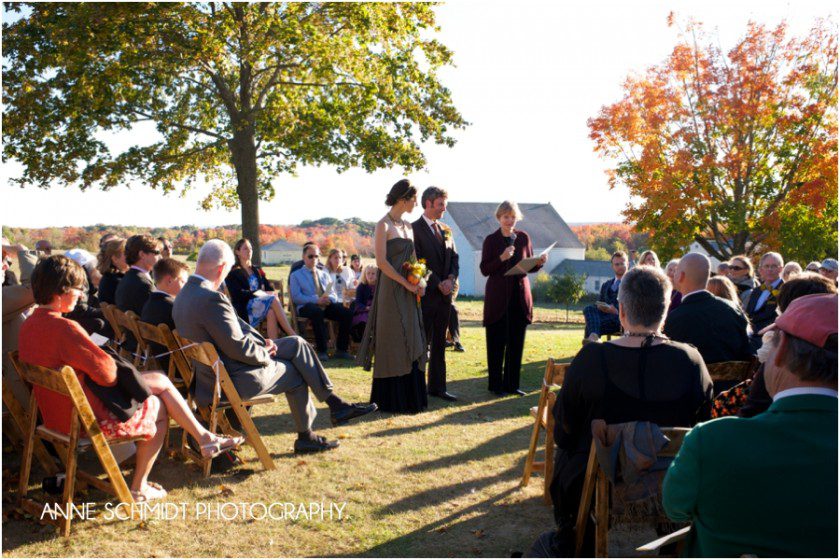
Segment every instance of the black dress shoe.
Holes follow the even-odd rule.
[[[453,402],[458,400],[456,396],[444,391],[445,392],[430,392],[429,395],[448,401]]]
[[[465,352],[465,349],[463,345],[459,342],[455,342],[454,345],[454,350],[457,352]]]
[[[454,342],[450,341],[446,341],[445,344],[445,348],[450,348],[454,346],[455,344]]]
[[[296,440],[294,444],[294,452],[303,454],[306,453],[315,453],[334,449],[339,446],[339,441],[329,441],[325,438],[321,436],[315,436],[314,439],[301,440],[301,439]]]
[[[524,391],[520,389],[518,389],[511,391],[507,391],[508,394],[521,396],[525,396],[527,393]]]
[[[376,411],[379,406],[375,403],[354,403],[331,413],[330,418],[333,426],[338,426],[346,424],[351,419]]]

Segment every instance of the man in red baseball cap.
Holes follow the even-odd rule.
[[[775,331],[765,369],[765,381],[773,402],[768,410],[751,418],[724,417],[698,425],[686,437],[680,451],[668,471],[663,486],[663,506],[671,520],[692,522],[686,554],[693,557],[755,555],[759,556],[836,557],[838,549],[838,408],[837,375],[838,294],[819,294],[800,297],[793,301],[775,323]]]

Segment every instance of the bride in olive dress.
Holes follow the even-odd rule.
[[[370,400],[378,405],[380,410],[390,412],[416,413],[426,409],[428,402],[425,383],[426,343],[418,297],[423,295],[424,288],[410,283],[402,272],[403,263],[416,260],[411,224],[403,220],[403,215],[412,211],[417,205],[417,190],[406,178],[392,186],[386,198],[387,214],[377,223],[375,233],[375,251],[378,275],[374,300],[358,354],[358,362],[368,371],[373,367],[373,380]]]

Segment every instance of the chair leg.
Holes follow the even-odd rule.
[[[587,465],[582,494],[575,525],[575,557],[580,557],[582,549],[590,506],[595,489],[597,472],[597,460],[594,445],[591,447]]]
[[[27,494],[29,482],[34,445],[36,437],[35,433],[37,417],[37,411],[34,391],[30,392],[29,407],[30,413],[28,417],[29,424],[24,435],[24,445],[18,492],[18,500],[20,504]]]
[[[531,475],[534,469],[534,462],[539,439],[539,434],[541,426],[541,420],[545,407],[545,402],[547,397],[546,393],[547,389],[544,387],[541,392],[538,405],[537,412],[530,440],[523,476],[519,487],[524,487],[528,485],[530,480]]]
[[[595,531],[595,557],[602,558],[608,557],[608,540],[609,518],[609,483],[604,472],[598,469],[597,485],[595,495],[595,523],[596,527]]]
[[[551,413],[553,407],[552,405],[556,397],[551,393],[546,406],[548,410],[546,427],[545,448],[544,482],[544,493],[543,497],[546,505],[552,505],[552,499],[550,490],[550,486],[552,482],[554,466],[554,430],[555,424],[553,415]]]
[[[70,438],[68,448],[68,461],[66,467],[66,474],[65,483],[62,500],[63,506],[67,508],[66,515],[61,520],[59,528],[62,537],[68,538],[70,534],[72,516],[70,504],[72,504],[74,499],[75,484],[78,458],[77,448],[79,436],[79,418],[77,412],[73,411],[71,421]]]

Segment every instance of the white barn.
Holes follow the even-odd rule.
[[[263,265],[274,265],[294,262],[300,259],[302,254],[302,246],[291,243],[284,240],[278,240],[268,245],[261,246],[261,256]]]
[[[584,287],[587,293],[599,293],[602,286],[605,282],[615,277],[615,275],[610,261],[567,259],[561,263],[550,272],[553,275],[561,276],[568,272],[585,277]]]
[[[484,239],[500,227],[494,213],[499,203],[487,202],[448,202],[447,211],[441,221],[451,227],[459,258],[459,294],[483,297],[486,279],[480,272],[481,251]],[[550,203],[520,203],[519,207],[525,217],[515,227],[528,233],[531,239],[535,255],[540,253],[553,243],[557,243],[549,254],[548,261],[543,270],[548,272],[556,268],[559,263],[567,259],[584,259],[585,250],[584,246]]]

